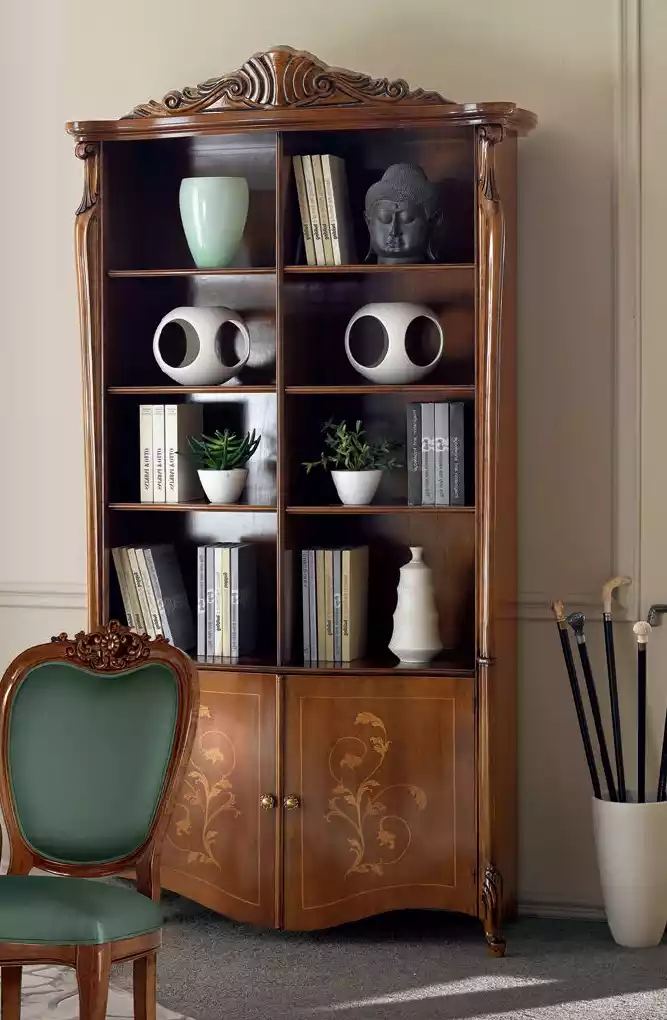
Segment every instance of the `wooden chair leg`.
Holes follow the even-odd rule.
[[[3,966],[1,972],[1,1020],[20,1020],[22,966]]]
[[[105,1020],[107,1006],[111,957],[111,944],[107,944],[81,946],[77,947],[76,956],[76,972],[79,995],[79,1012],[80,1020]]]
[[[134,1014],[135,1020],[156,1020],[156,996],[157,992],[156,971],[157,953],[153,952],[134,961],[133,968]]]

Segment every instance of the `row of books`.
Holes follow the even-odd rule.
[[[194,462],[189,455],[188,437],[202,433],[202,404],[191,403],[187,404],[140,404],[139,409],[140,466],[140,502],[173,503],[184,502],[203,497]]]
[[[293,164],[306,258],[308,266],[344,265],[354,263],[356,259],[347,183],[344,161],[336,156],[326,154],[293,156]]]
[[[327,549],[304,549],[301,554],[302,578],[303,652],[305,662],[349,662],[364,655],[366,642],[368,563],[368,546]]]
[[[197,548],[197,656],[203,658],[233,658],[254,654],[256,643],[257,574],[256,563],[256,546],[252,543],[221,543]]]
[[[424,505],[465,506],[464,433],[464,402],[412,403],[407,407],[407,457],[408,479],[408,505],[415,506]]]
[[[186,652],[194,647],[194,629],[192,613],[187,597],[180,568],[173,546],[169,545],[133,546],[112,548],[112,556],[118,580],[128,626],[137,632],[145,633],[153,639],[160,633],[173,644]]]

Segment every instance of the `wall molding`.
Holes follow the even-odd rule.
[[[68,583],[45,583],[31,582],[27,583],[6,581],[0,583],[0,608],[13,609],[52,609],[85,610],[87,605],[85,585]]]

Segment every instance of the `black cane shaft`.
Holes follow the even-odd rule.
[[[596,733],[599,746],[602,766],[611,801],[617,801],[617,797],[611,761],[609,755],[600,706],[587,648],[585,640],[578,640],[577,643],[588,694]]]
[[[657,801],[665,801],[667,793],[667,712],[663,732],[663,737],[660,764],[657,794]]]
[[[602,799],[601,787],[592,743],[576,671],[576,668],[570,645],[569,636],[565,627],[558,626],[559,634],[577,717],[586,759],[594,795],[597,799]]]
[[[622,802],[626,801],[626,788],[622,742],[622,732],[616,670],[615,654],[612,619],[610,614],[605,613],[603,620],[606,656],[609,684],[612,725],[616,771],[618,799]]]
[[[637,751],[638,757],[637,766],[638,788],[638,803],[644,803],[646,799],[646,703],[647,699],[646,678],[646,644],[639,644],[637,656],[637,673],[638,677],[637,696]]]

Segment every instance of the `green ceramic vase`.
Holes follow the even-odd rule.
[[[233,262],[241,241],[247,218],[249,202],[249,190],[247,180],[241,177],[191,177],[182,179],[179,196],[180,214],[188,245],[197,268],[219,268],[228,266]]]

